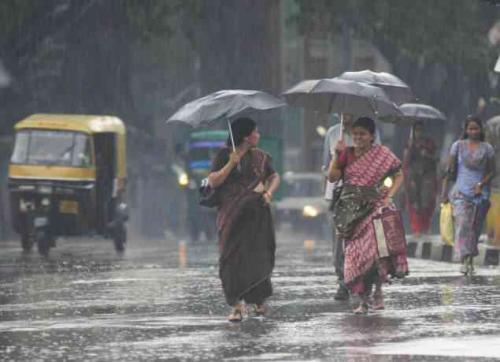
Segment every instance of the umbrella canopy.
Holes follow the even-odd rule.
[[[496,116],[492,118],[491,118],[486,122],[485,127],[487,135],[487,141],[491,143],[496,147],[499,147],[496,145],[500,145],[500,116]],[[497,164],[500,166],[500,157],[497,157]],[[500,168],[496,168],[498,169],[496,170],[500,170]],[[498,171],[497,171],[497,175],[498,175]]]
[[[410,124],[419,121],[427,121],[425,120],[434,121],[446,121],[446,116],[442,112],[435,108],[429,105],[416,103],[406,103],[399,106],[399,108],[403,114],[403,116],[397,117],[397,121]]]
[[[397,107],[388,97],[382,89],[377,87],[362,83],[335,78],[329,79],[304,80],[282,93],[288,104],[318,111],[324,113],[330,113],[334,112],[343,113],[348,113],[375,117],[401,115],[401,113]]]
[[[495,116],[487,120],[486,124],[491,126],[494,127],[500,127],[500,116]]]
[[[279,99],[265,92],[254,90],[221,90],[192,101],[186,104],[182,107],[166,121],[168,123],[179,122],[187,124],[193,127],[198,127],[205,125],[222,118],[232,118],[245,111],[258,110],[267,110],[281,107],[286,104]]]
[[[362,70],[364,71],[348,72],[343,73],[337,78],[353,81],[355,81],[372,85],[377,86],[383,89],[389,97],[392,100],[398,105],[403,103],[412,101],[415,99],[409,86],[399,78],[392,74],[384,72],[376,72],[369,70]]]

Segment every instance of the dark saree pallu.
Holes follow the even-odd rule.
[[[345,253],[344,276],[346,284],[354,294],[361,294],[369,292],[372,283],[387,281],[389,275],[398,276],[407,274],[408,270],[406,253],[401,253],[380,258],[378,254],[378,248],[373,221],[378,215],[380,209],[383,205],[384,193],[377,191],[381,183],[386,176],[393,175],[401,169],[401,162],[387,147],[375,144],[367,153],[349,163],[344,171],[344,178],[345,186],[339,201],[339,206],[344,210],[336,210],[336,215],[340,214],[344,215],[336,221],[336,226],[343,235],[345,246]]]
[[[269,156],[257,149],[253,149],[241,160],[241,172],[234,169],[220,190],[222,203],[218,211],[217,222],[218,226],[220,255],[219,264],[219,274],[227,303],[233,306],[242,300],[250,304],[261,304],[272,295],[272,286],[270,278],[274,267],[275,255],[275,236],[270,207],[265,202],[261,194],[251,191],[259,182],[266,179],[274,172],[271,165]],[[213,170],[217,170],[224,166],[229,156],[229,151],[222,150],[214,161]]]

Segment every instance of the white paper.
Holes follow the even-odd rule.
[[[373,222],[374,227],[375,231],[375,235],[377,240],[378,251],[379,255],[380,258],[389,256],[388,248],[387,247],[385,235],[383,227],[382,220],[380,219],[374,219]]]
[[[333,191],[336,185],[336,182],[333,183],[331,182],[326,181],[325,192],[324,196],[325,200],[331,201],[333,198]]]

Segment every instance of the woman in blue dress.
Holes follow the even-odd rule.
[[[473,274],[473,258],[478,255],[478,242],[489,207],[490,183],[495,173],[494,149],[490,144],[484,141],[484,134],[483,125],[480,118],[469,116],[466,120],[462,137],[452,145],[448,162],[448,173],[443,182],[443,203],[452,202],[455,230],[455,249],[459,253],[462,263],[461,272],[467,275]],[[448,183],[456,177],[455,183],[448,194]]]

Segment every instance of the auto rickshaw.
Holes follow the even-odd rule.
[[[48,114],[35,114],[15,124],[15,143],[9,166],[9,177],[8,181],[13,228],[20,236],[23,251],[29,252],[35,243],[41,255],[47,255],[51,247],[55,246],[55,241],[58,236],[100,235],[113,240],[116,252],[123,252],[126,239],[126,222],[128,218],[126,200],[126,183],[125,126],[117,117],[93,115]]]

